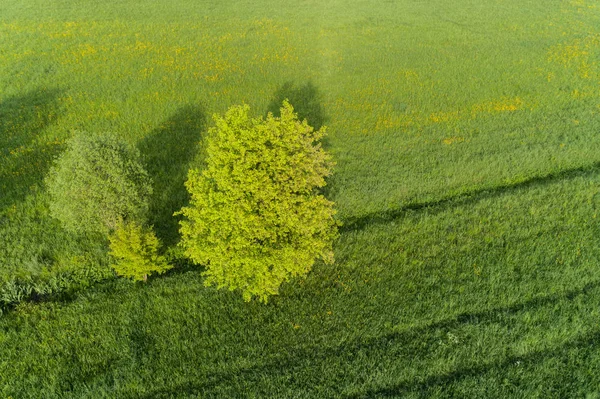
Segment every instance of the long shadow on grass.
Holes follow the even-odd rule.
[[[39,134],[51,124],[57,120],[60,115],[60,106],[58,98],[62,91],[57,89],[36,89],[21,95],[11,97],[0,103],[0,157],[2,161],[0,165],[0,210],[22,201],[30,191],[32,186],[40,184],[54,157],[63,147],[53,140],[37,141]]]
[[[497,375],[507,368],[517,364],[521,367],[532,366],[539,364],[545,359],[558,356],[572,349],[597,347],[598,340],[600,339],[600,330],[595,330],[583,335],[571,341],[553,348],[531,352],[521,356],[512,355],[496,362],[475,365],[458,369],[448,373],[443,374],[433,375],[422,380],[411,380],[390,386],[379,388],[365,390],[361,392],[344,396],[343,397],[347,399],[353,399],[379,397],[401,397],[405,394],[418,392],[420,394],[425,396],[430,389],[443,387],[466,378],[478,376],[493,371]]]
[[[151,201],[150,218],[150,223],[154,225],[157,235],[167,246],[175,243],[178,238],[178,219],[173,216],[174,212],[180,210],[189,200],[188,193],[184,185],[190,164],[198,152],[198,145],[206,129],[206,116],[204,110],[198,106],[187,106],[177,111],[173,116],[163,123],[141,142],[139,146],[145,159],[148,172],[153,180],[154,193]]]
[[[344,224],[340,229],[341,232],[345,232],[361,230],[370,225],[383,224],[390,222],[403,216],[408,212],[429,208],[441,210],[450,205],[464,205],[472,203],[488,198],[492,198],[526,188],[537,187],[543,186],[556,181],[570,179],[580,176],[585,176],[595,174],[600,171],[600,162],[596,162],[591,164],[575,168],[552,172],[546,175],[531,177],[519,182],[499,185],[495,187],[477,189],[467,192],[433,201],[417,203],[411,203],[396,209],[378,212],[374,212],[360,217],[350,217],[344,220]]]
[[[370,353],[373,357],[378,353],[382,356],[412,356],[437,343],[442,335],[465,324],[477,324],[505,323],[507,318],[523,311],[529,311],[561,301],[572,301],[581,296],[587,294],[600,286],[600,279],[578,288],[549,295],[539,296],[523,302],[474,312],[465,312],[450,318],[425,325],[386,334],[379,336],[353,340],[335,346],[325,347],[304,346],[290,349],[284,354],[270,357],[268,361],[243,368],[233,368],[226,372],[219,372],[206,375],[203,383],[187,382],[170,389],[158,389],[143,397],[164,397],[177,392],[185,392],[191,394],[198,394],[239,380],[246,381],[261,379],[266,375],[274,375],[299,371],[309,363],[321,362],[334,363],[336,358],[343,358],[344,362],[353,361],[359,353]],[[546,356],[561,349],[560,348],[549,351],[536,352],[521,357],[509,358],[498,363],[479,365],[454,371],[448,374],[431,376],[424,380],[404,382],[395,386],[362,393],[350,397],[368,397],[380,395],[392,396],[404,391],[429,387],[472,375],[477,375],[493,368],[519,360],[533,359]],[[578,342],[582,344],[593,337],[583,337],[570,346],[576,347]],[[394,346],[400,345],[402,353],[394,353]],[[593,335],[594,340],[600,333],[595,331]]]
[[[286,98],[294,108],[300,120],[306,119],[309,125],[316,130],[320,129],[326,121],[326,117],[320,101],[321,97],[318,89],[311,81],[303,85],[296,85],[292,82],[286,82],[275,91],[272,99],[267,108],[267,112],[271,112],[276,117],[280,116],[280,107]]]

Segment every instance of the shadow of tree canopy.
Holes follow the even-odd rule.
[[[144,157],[147,171],[153,180],[153,193],[150,206],[150,217],[149,222],[154,225],[157,235],[165,245],[171,245],[178,241],[178,219],[172,215],[189,201],[189,195],[184,185],[190,163],[198,152],[198,146],[206,127],[206,116],[204,110],[199,106],[187,106],[180,109],[170,118],[149,134],[139,145],[140,150]]]
[[[344,220],[344,224],[340,230],[341,232],[356,231],[361,230],[370,225],[388,223],[394,220],[402,217],[409,211],[416,211],[426,209],[437,209],[442,210],[448,207],[455,206],[466,205],[487,198],[492,198],[504,194],[527,188],[547,185],[557,181],[563,180],[572,179],[578,176],[586,176],[596,174],[600,171],[600,161],[581,166],[557,171],[553,171],[545,175],[539,175],[530,177],[522,181],[511,183],[498,185],[494,187],[484,187],[460,194],[454,195],[437,200],[419,203],[410,203],[398,208],[367,214],[359,217],[350,217]]]
[[[58,154],[63,147],[56,140],[39,140],[40,133],[60,117],[60,105],[58,99],[62,91],[58,89],[46,89],[40,88],[28,92],[24,94],[10,97],[0,103],[0,210],[23,200],[33,187],[41,184],[45,175],[53,160],[54,156]]]
[[[311,81],[299,87],[291,82],[286,82],[276,90],[271,101],[268,106],[267,111],[273,113],[274,116],[280,116],[280,107],[286,98],[294,108],[295,111],[298,115],[300,120],[306,119],[309,125],[318,130],[322,127],[326,120],[323,108],[320,102],[320,94],[316,86]]]

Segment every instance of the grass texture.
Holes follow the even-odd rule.
[[[0,317],[0,397],[121,397],[144,398],[195,397],[351,398],[428,397],[600,397],[600,248],[598,216],[600,205],[600,6],[592,1],[465,0],[416,2],[407,0],[371,1],[350,0],[278,2],[268,0],[220,2],[82,1],[3,0],[0,4],[0,191],[0,297],[14,301],[30,294],[16,290],[17,283],[29,283],[34,293],[65,292],[58,296],[23,302]],[[170,215],[188,201],[183,183],[189,165],[201,165],[202,138],[213,114],[245,101],[257,113],[273,112],[286,97],[313,126],[328,125],[326,147],[338,162],[326,192],[337,205],[342,226],[334,266],[317,265],[307,280],[290,283],[267,305],[244,303],[238,294],[204,288],[197,268],[181,267],[142,286],[111,278],[106,261],[106,243],[93,236],[72,236],[50,218],[42,178],[73,131],[114,131],[139,147],[155,185],[151,213],[157,234],[169,247],[178,241],[177,220]]]

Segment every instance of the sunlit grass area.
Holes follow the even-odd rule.
[[[3,0],[0,9],[0,301],[15,303],[0,316],[0,392],[7,397],[451,397],[581,397],[599,395],[600,229],[597,224],[600,201],[600,5],[590,1],[369,1],[231,2],[227,4],[181,0],[168,2],[110,1],[99,2]],[[244,303],[238,294],[204,288],[200,268],[185,264],[143,286],[115,280],[108,266],[106,242],[93,235],[76,237],[49,216],[43,177],[73,131],[116,132],[139,147],[154,183],[151,220],[158,236],[170,248],[180,239],[173,213],[189,200],[183,184],[189,166],[202,164],[202,141],[214,115],[235,104],[248,103],[257,115],[275,111],[286,97],[312,126],[328,126],[325,146],[338,164],[325,192],[336,203],[342,227],[334,266],[317,265],[307,280],[290,283],[268,304]]]

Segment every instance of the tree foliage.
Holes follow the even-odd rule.
[[[173,267],[169,264],[164,256],[159,255],[160,243],[158,239],[151,228],[144,227],[135,221],[125,223],[121,223],[114,232],[110,234],[109,238],[110,244],[110,255],[113,261],[112,267],[118,275],[130,278],[136,281],[146,280],[147,276],[155,273],[162,274]]]
[[[248,105],[229,108],[224,117],[214,116],[216,126],[209,130],[206,147],[206,169],[201,172],[195,169],[190,170],[186,186],[191,195],[190,205],[181,209],[184,218],[181,222],[182,244],[188,257],[196,263],[206,265],[206,284],[241,290],[245,300],[256,297],[265,302],[270,295],[277,294],[281,283],[297,276],[304,276],[310,271],[316,259],[321,259],[327,263],[333,263],[332,241],[338,236],[333,204],[317,191],[326,185],[325,178],[330,175],[333,163],[319,143],[325,132],[325,128],[316,131],[305,122],[300,122],[291,105],[285,100],[279,118],[269,113],[266,119],[250,117]]]
[[[148,209],[148,199],[152,189],[150,180],[141,163],[139,151],[113,134],[100,135],[83,133],[77,133],[69,140],[67,148],[52,167],[46,180],[47,187],[51,196],[50,211],[53,216],[61,221],[66,229],[77,232],[92,231],[107,234],[115,230],[118,224],[124,220],[143,221]]]

